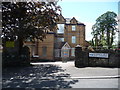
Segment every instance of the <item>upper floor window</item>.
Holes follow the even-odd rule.
[[[72,43],[76,43],[76,36],[72,36]]]
[[[75,31],[76,30],[76,26],[72,26],[72,31]]]
[[[64,33],[64,24],[57,24],[58,28],[57,33]]]
[[[57,42],[64,42],[64,38],[57,38]]]

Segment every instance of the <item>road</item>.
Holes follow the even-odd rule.
[[[74,62],[72,61],[69,62],[65,63],[59,62],[52,63],[48,63],[51,64],[56,65],[62,67],[63,70],[65,70],[64,73],[66,73],[70,74],[70,78],[78,80],[77,81],[77,83],[73,84],[71,84],[71,87],[74,88],[118,88],[118,78],[116,77],[120,77],[118,75],[118,68],[109,68],[95,67],[97,68],[93,67],[80,68],[76,68],[74,65]],[[35,65],[44,64],[49,64],[47,63],[31,63]],[[55,74],[58,75],[64,72],[59,72]]]
[[[71,61],[66,63],[59,62],[55,62],[37,63],[30,63],[34,66],[27,67],[9,68],[5,68],[3,71],[3,88],[118,88],[118,68],[103,68],[99,67],[95,68],[90,67],[82,68],[78,68],[74,67],[74,63],[75,62]]]

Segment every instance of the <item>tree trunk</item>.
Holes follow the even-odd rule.
[[[23,39],[19,36],[18,35],[18,40],[19,46],[18,47],[19,49],[18,50],[19,54],[23,53],[21,52],[23,45]]]
[[[107,41],[108,49],[110,49],[110,32],[108,28],[107,29]]]
[[[112,46],[113,42],[114,30],[112,30],[111,37],[110,45]]]

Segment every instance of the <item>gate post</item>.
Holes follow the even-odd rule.
[[[78,44],[75,48],[75,67],[83,67],[84,66],[83,57],[82,47],[79,45]]]

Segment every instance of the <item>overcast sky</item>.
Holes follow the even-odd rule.
[[[62,9],[62,15],[66,18],[70,18],[74,17],[79,21],[85,24],[86,26],[86,40],[91,40],[92,37],[91,32],[92,31],[91,28],[94,23],[95,25],[95,20],[101,15],[107,12],[108,11],[112,11],[118,14],[118,1],[120,0],[61,0],[63,1],[59,0],[58,5],[60,5]]]

